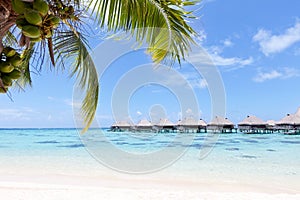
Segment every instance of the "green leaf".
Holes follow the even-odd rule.
[[[85,126],[83,132],[87,131],[94,118],[96,112],[98,100],[99,86],[97,73],[95,65],[89,52],[87,46],[87,42],[83,35],[77,32],[71,31],[65,31],[63,32],[59,32],[53,39],[54,52],[57,59],[66,62],[64,59],[72,60],[75,59],[75,61],[72,66],[71,76],[77,75],[76,76],[77,83],[80,88],[85,94],[82,104],[81,111],[84,118]]]
[[[164,61],[172,63],[177,60],[178,61],[185,59],[187,53],[189,52],[191,44],[195,44],[193,36],[196,36],[196,32],[187,24],[185,18],[191,18],[193,17],[192,13],[185,10],[184,6],[196,5],[194,4],[199,1],[185,0],[187,1],[177,0],[121,0],[91,0],[89,7],[93,6],[92,13],[96,19],[96,21],[100,27],[109,29],[107,31],[115,31],[122,30],[134,36],[139,43],[146,42],[149,47],[148,51],[152,56],[153,61],[157,63]]]
[[[19,69],[22,73],[22,76],[17,80],[15,86],[21,88],[19,89],[23,89],[28,86],[32,86],[32,81],[31,77],[30,66],[31,60],[35,50],[34,45],[30,45],[30,47],[29,48],[24,50],[21,56],[21,57],[23,61],[21,65],[20,64]]]

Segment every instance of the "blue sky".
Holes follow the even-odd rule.
[[[300,94],[298,89],[300,81],[300,14],[299,10],[300,4],[299,0],[291,0],[285,3],[273,0],[253,1],[227,0],[207,0],[195,8],[198,18],[190,23],[200,35],[199,43],[210,56],[221,75],[226,95],[226,116],[234,122],[237,123],[249,114],[255,115],[265,120],[273,119],[278,120],[288,113],[293,113],[300,105]],[[63,73],[45,68],[40,75],[33,75],[33,88],[26,88],[26,92],[13,92],[13,102],[4,95],[0,95],[0,127],[74,127],[74,120],[72,106],[77,106],[77,102],[72,102],[74,79],[69,79],[67,71]],[[150,118],[155,116],[168,117],[174,122],[186,114],[191,115],[196,112],[191,108],[180,109],[180,102],[170,89],[157,84],[143,85],[133,92],[126,106],[131,119],[135,122],[143,118]],[[111,108],[113,91],[119,81],[135,67],[146,63],[150,65],[150,58],[141,51],[134,51],[114,61],[101,79],[100,103],[97,113],[97,119],[102,126],[109,126],[113,120]],[[176,71],[184,77],[184,81],[188,81],[197,99],[201,117],[210,122],[212,106],[206,80],[202,77],[188,64],[184,63],[181,68],[175,67]],[[177,87],[184,87],[179,80],[165,72],[165,80]],[[191,56],[197,57],[197,52],[191,52]]]

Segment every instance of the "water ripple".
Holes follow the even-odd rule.
[[[61,143],[54,140],[50,140],[48,141],[42,141],[36,142],[34,143],[43,144],[56,144]]]
[[[74,144],[72,145],[60,145],[56,147],[72,148],[80,148],[85,146],[82,144]]]
[[[284,141],[280,141],[281,143],[294,144],[300,144],[300,141],[290,141],[286,140]]]
[[[224,150],[233,151],[239,151],[241,149],[237,148],[227,148]]]

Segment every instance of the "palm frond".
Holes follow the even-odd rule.
[[[34,50],[34,45],[31,45],[29,48],[24,50],[22,54],[22,57],[23,61],[20,67],[19,68],[22,72],[22,76],[17,80],[15,86],[22,90],[26,87],[28,86],[32,86],[32,81],[31,77],[30,66],[35,49]]]
[[[85,96],[82,105],[81,110],[84,117],[85,126],[83,132],[85,132],[93,121],[96,111],[98,100],[99,85],[98,80],[97,71],[91,56],[88,50],[86,40],[83,35],[78,32],[74,33],[73,31],[63,31],[65,32],[60,32],[53,39],[54,52],[57,60],[68,59],[69,61],[75,58],[75,61],[72,66],[71,76],[76,75],[77,82],[81,90],[85,92]]]
[[[16,38],[14,33],[13,35],[13,31],[11,32],[12,31],[7,31],[7,32],[4,38],[3,37],[3,42],[5,45],[6,46],[17,46],[18,44],[17,38]]]
[[[173,0],[171,1],[163,0],[91,0],[89,6],[99,26],[114,32],[119,30],[123,30],[135,37],[138,42],[146,42],[149,46],[148,51],[152,56],[153,60],[158,63],[164,60],[168,60],[172,62],[183,60],[190,49],[190,45],[194,43],[193,36],[197,33],[187,24],[186,19],[194,17],[191,12],[185,10],[185,6],[193,5],[199,1],[191,0]]]

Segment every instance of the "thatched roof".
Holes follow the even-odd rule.
[[[247,118],[246,118],[242,121],[239,123],[237,124],[240,125],[252,126],[255,125],[266,125],[268,124],[259,118],[255,116],[247,116]]]
[[[201,118],[198,122],[198,126],[207,126],[207,123],[202,119]]]
[[[189,118],[183,118],[185,119],[181,120],[178,121],[178,125],[183,126],[198,126],[198,122],[193,118],[191,117],[187,117]]]
[[[118,121],[120,122],[116,122],[112,124],[112,127],[129,127],[132,125],[126,121]]]
[[[287,115],[277,122],[276,123],[276,124],[281,125],[294,125],[295,123],[295,114],[287,114]]]
[[[161,119],[157,125],[158,126],[175,126],[175,124],[169,120],[165,118],[166,119]]]
[[[151,127],[152,125],[148,120],[144,119],[140,120],[136,126],[139,127],[139,126],[144,127]]]
[[[299,107],[295,114],[288,114],[280,120],[277,122],[276,123],[276,124],[281,125],[300,125],[300,107]]]
[[[223,125],[223,126],[225,125],[234,126],[234,125],[229,119],[217,116],[209,123],[209,125],[216,126],[216,125],[218,126]]]
[[[275,120],[268,120],[266,121],[267,125],[271,126],[275,126],[276,124]]]

